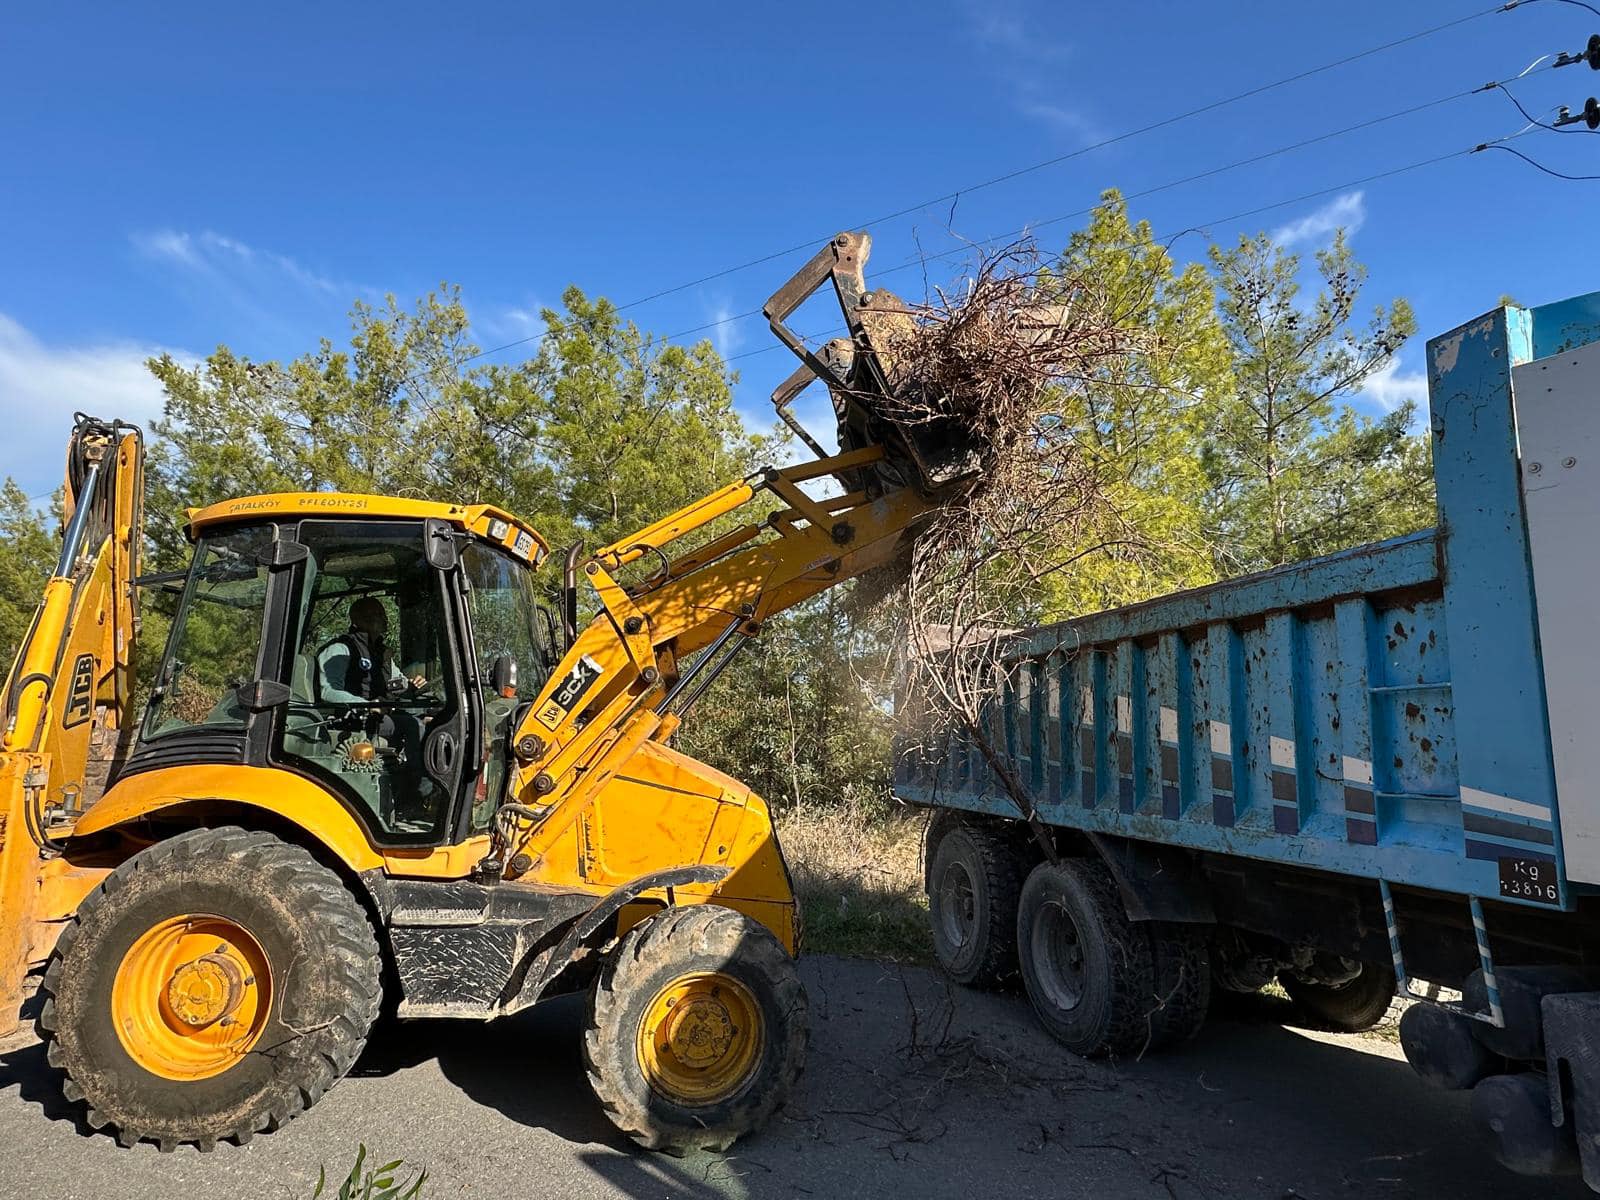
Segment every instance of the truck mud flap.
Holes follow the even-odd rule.
[[[1207,924],[1217,921],[1205,877],[1197,870],[1192,856],[1181,849],[1090,832],[1088,837],[1118,884],[1129,919],[1137,921]]]

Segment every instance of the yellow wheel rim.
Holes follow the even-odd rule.
[[[679,976],[659,991],[648,1006],[638,1034],[638,1057],[646,1080],[654,1091],[684,1106],[713,1104],[737,1093],[755,1073],[766,1036],[761,1011],[749,987],[727,974],[713,972]]]
[[[124,1049],[137,1064],[159,1077],[177,1080],[197,1080],[222,1074],[258,1041],[270,1011],[272,983],[267,958],[258,941],[243,926],[225,918],[204,914],[177,916],[150,928],[133,943],[118,966],[111,994],[112,1021]]]

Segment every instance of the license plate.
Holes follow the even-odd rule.
[[[1498,860],[1500,894],[1505,897],[1554,905],[1560,903],[1555,863],[1546,860],[1536,859],[1503,857]]]

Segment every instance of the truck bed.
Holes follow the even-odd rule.
[[[1524,489],[1518,441],[1574,387],[1589,396],[1600,373],[1600,296],[1540,309],[1503,311],[1430,342],[1430,389],[1440,528],[1022,633],[1009,646],[1010,678],[993,706],[990,745],[1003,748],[1027,783],[1038,815],[1049,824],[1514,903],[1568,910],[1600,877],[1600,856],[1589,866],[1564,862],[1545,683],[1589,651],[1567,638],[1548,673],[1538,634],[1562,602],[1593,604],[1554,588],[1555,567],[1543,567],[1544,591],[1535,597],[1535,559],[1593,561],[1588,544],[1552,546],[1534,485]],[[1016,817],[1019,807],[997,783],[975,746],[954,740],[940,752],[899,756],[896,788],[910,802]],[[1575,472],[1565,494],[1563,538],[1590,500]],[[1557,745],[1573,741],[1571,721],[1589,721],[1587,711],[1561,710]],[[1564,400],[1562,436],[1571,438],[1576,393]],[[1554,343],[1541,331],[1578,331]]]

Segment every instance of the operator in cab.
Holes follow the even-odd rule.
[[[388,620],[383,603],[368,595],[353,602],[349,611],[350,630],[327,643],[317,655],[319,698],[323,703],[367,705],[407,692],[420,692],[429,681],[421,674],[407,677],[399,668],[385,642]],[[370,732],[401,745],[409,762],[418,762],[421,734],[420,726],[412,714],[396,711],[385,713]]]

